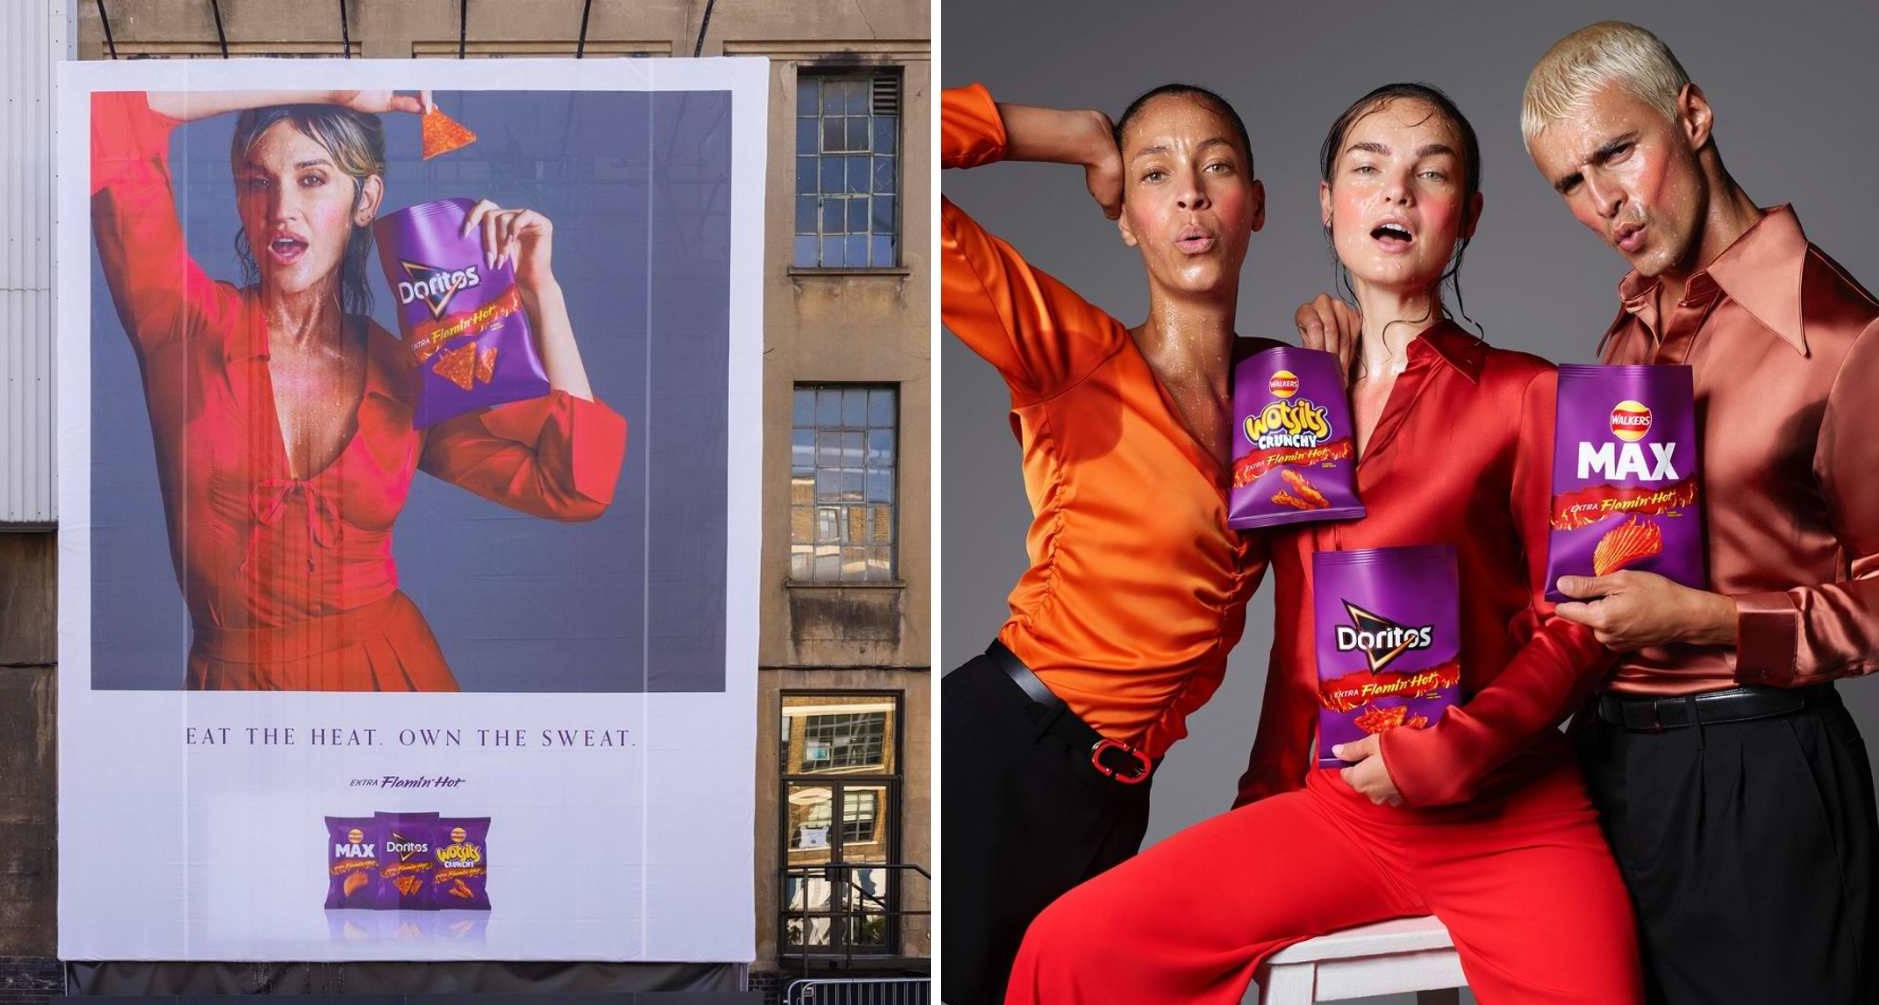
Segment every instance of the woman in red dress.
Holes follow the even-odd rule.
[[[625,451],[625,419],[592,397],[563,297],[551,270],[552,224],[538,213],[479,203],[465,227],[481,227],[486,255],[510,257],[551,386],[550,394],[419,429],[412,422],[417,382],[401,342],[367,317],[370,226],[385,196],[382,112],[424,112],[429,98],[381,92],[124,92],[93,95],[92,178],[94,236],[116,308],[138,358],[151,421],[173,561],[192,626],[185,685],[191,689],[455,690],[458,686],[423,616],[399,589],[390,536],[417,469],[523,512],[559,520],[593,519],[609,505]],[[212,280],[189,255],[170,182],[168,154],[171,130],[186,121],[239,111],[231,154],[242,235],[236,243],[250,274],[242,286]]]
[[[1472,129],[1444,94],[1419,85],[1390,85],[1360,99],[1334,125],[1321,153],[1320,211],[1361,312],[1360,372],[1351,389],[1365,519],[1300,527],[1267,535],[1278,619],[1260,728],[1237,810],[1185,830],[1061,897],[1030,926],[1008,989],[1007,1003],[1144,1002],[1236,1004],[1264,960],[1287,944],[1368,922],[1433,913],[1449,926],[1470,983],[1482,1002],[1620,1004],[1640,1001],[1638,958],[1629,903],[1564,738],[1554,729],[1610,662],[1589,631],[1555,616],[1543,598],[1556,374],[1545,360],[1488,346],[1449,320],[1441,295],[1481,214],[1478,147]],[[1462,703],[1426,729],[1396,728],[1338,748],[1344,769],[1313,769],[1317,686],[1311,574],[1315,552],[1438,543],[1456,547],[1460,576]]]

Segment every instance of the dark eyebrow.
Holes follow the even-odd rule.
[[[1443,154],[1454,155],[1455,151],[1448,145],[1441,143],[1431,143],[1418,148],[1415,155],[1419,158],[1429,157]]]
[[[296,170],[312,167],[327,166],[333,166],[331,160],[326,158],[320,158],[316,159],[308,160],[298,162],[294,165]]]
[[[1146,156],[1157,154],[1166,154],[1170,152],[1171,148],[1163,143],[1142,148],[1130,158],[1131,162]],[[1232,142],[1223,137],[1215,136],[1204,140],[1197,144],[1195,150],[1205,149],[1217,145],[1233,146]]]
[[[1635,143],[1638,138],[1638,131],[1633,131],[1613,138],[1600,145],[1591,156],[1589,163],[1596,165],[1603,165],[1618,153],[1620,148]]]
[[[1569,190],[1579,185],[1583,178],[1582,172],[1575,171],[1555,181],[1552,186],[1555,191],[1563,195]]]
[[[1391,150],[1387,145],[1373,141],[1361,141],[1353,143],[1346,148],[1346,152],[1361,151],[1386,156],[1390,154]]]

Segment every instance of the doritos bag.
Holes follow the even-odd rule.
[[[433,905],[440,909],[490,909],[487,885],[487,835],[490,824],[489,818],[441,818],[436,825],[437,840],[433,848],[435,867],[430,877]]]
[[[430,890],[430,878],[435,869],[434,846],[438,813],[379,813],[375,815],[377,830],[382,836],[379,895],[375,905],[378,909],[428,910],[436,908]]]
[[[1623,568],[1654,572],[1690,587],[1706,586],[1692,371],[1683,365],[1561,365],[1559,371],[1546,598],[1555,602],[1567,599],[1555,590],[1561,575],[1600,576]]]
[[[1249,356],[1235,365],[1233,383],[1236,428],[1229,525],[1241,530],[1301,522],[1360,518],[1365,512],[1355,493],[1355,451],[1350,411],[1335,359],[1327,352],[1281,345]]]
[[[371,908],[376,904],[379,885],[379,861],[382,838],[378,835],[375,820],[370,817],[353,818],[329,816],[325,818],[329,853],[329,889],[324,905],[326,909]]]
[[[1460,699],[1459,628],[1459,591],[1456,552],[1450,544],[1315,553],[1313,567],[1313,605],[1321,708],[1317,751],[1319,767],[1342,767],[1345,763],[1331,755],[1332,747],[1397,727],[1423,728],[1434,723]]]
[[[463,413],[548,394],[550,388],[515,281],[513,262],[492,268],[485,262],[480,228],[463,237],[459,232],[474,203],[466,199],[443,199],[417,205],[383,216],[373,225],[382,269],[397,301],[400,331],[420,380],[414,424],[422,429]]]

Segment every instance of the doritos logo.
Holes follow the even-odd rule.
[[[1365,655],[1372,673],[1380,672],[1406,652],[1433,646],[1433,626],[1404,626],[1344,600],[1344,606],[1351,620],[1351,624],[1335,626],[1336,647],[1339,652],[1361,652]]]
[[[396,854],[401,861],[409,861],[415,857],[428,854],[430,850],[430,843],[426,841],[416,841],[410,840],[394,832],[386,843],[387,854]]]
[[[457,291],[480,286],[480,276],[476,265],[454,271],[403,260],[398,263],[410,279],[397,283],[397,295],[402,306],[421,300],[427,307],[433,319],[442,317]]]

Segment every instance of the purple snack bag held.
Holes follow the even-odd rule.
[[[1365,512],[1355,492],[1356,459],[1350,411],[1335,358],[1328,352],[1279,345],[1244,358],[1234,366],[1235,454],[1228,526],[1242,530],[1301,522],[1360,518]]]
[[[381,217],[373,226],[382,269],[397,302],[400,331],[418,375],[419,389],[414,424],[421,429],[461,414],[547,394],[550,388],[515,281],[513,263],[492,268],[485,261],[481,229],[461,236],[462,224],[475,203],[458,197],[422,203]]]
[[[1624,568],[1656,573],[1687,586],[1702,588],[1706,585],[1692,370],[1683,365],[1561,365],[1559,371],[1546,599],[1557,602],[1568,599],[1555,588],[1562,575],[1601,576]]]
[[[1321,708],[1316,755],[1319,767],[1342,767],[1347,763],[1331,755],[1332,747],[1397,727],[1421,728],[1433,724],[1460,699],[1459,596],[1456,553],[1450,544],[1314,553],[1313,604]]]

